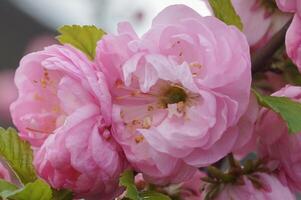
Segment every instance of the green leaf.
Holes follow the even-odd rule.
[[[71,191],[67,190],[53,190],[53,200],[72,200],[73,198],[73,193]]]
[[[161,193],[160,193],[153,191],[144,191],[146,192],[142,192],[141,195],[142,199],[145,200],[171,200],[171,198]]]
[[[19,200],[52,200],[52,192],[50,187],[48,184],[41,180],[36,180],[36,181],[32,183],[28,183],[25,187],[14,191],[3,196],[4,199]]]
[[[0,197],[3,197],[5,194],[10,193],[18,189],[19,188],[15,185],[4,180],[0,179]]]
[[[89,59],[93,60],[95,56],[97,43],[106,33],[102,30],[97,28],[97,27],[91,25],[91,26],[86,25],[86,26],[73,25],[71,26],[67,25],[58,29],[59,33],[62,34],[57,37],[57,39],[63,44],[69,44],[75,47],[80,50],[87,55]]]
[[[131,199],[132,200],[140,200],[139,193],[135,185],[134,180],[134,176],[133,171],[129,170],[127,170],[121,175],[120,180],[120,185],[126,187],[126,197]]]
[[[23,184],[24,184],[35,181],[37,179],[34,168],[32,164],[33,154],[29,144],[26,142],[20,139],[15,129],[10,128],[6,130],[2,128],[0,128],[0,156],[4,158],[4,159],[8,164]]]
[[[301,131],[301,104],[286,97],[266,96],[261,95],[254,90],[253,91],[255,95],[256,95],[257,99],[260,104],[261,105],[272,110],[280,115],[283,120],[287,123],[288,127],[290,133],[297,133]]]
[[[231,2],[231,0],[209,0],[210,5],[212,8],[214,12],[215,16],[224,22],[229,25],[235,25],[238,29],[243,30],[243,25],[241,21],[239,14],[238,16]]]

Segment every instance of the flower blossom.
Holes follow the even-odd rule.
[[[111,200],[121,191],[118,185],[120,173],[127,167],[127,162],[120,148],[111,135],[111,100],[103,74],[96,70],[95,66],[84,54],[69,46],[61,46],[55,45],[46,48],[42,51],[27,55],[21,61],[15,77],[16,83],[19,93],[19,98],[11,105],[11,111],[14,124],[18,129],[22,138],[30,142],[34,150],[34,164],[39,175],[58,190],[62,188],[73,190],[78,198]]]
[[[272,175],[262,173],[258,173],[253,176],[253,182],[248,177],[243,177],[244,182],[242,185],[238,185],[226,184],[222,189],[216,198],[212,199],[215,200],[251,200],[255,199],[262,200],[294,200],[296,199],[293,193],[276,178]],[[254,181],[255,178],[258,181]]]
[[[204,198],[204,195],[202,191],[201,192],[202,187],[202,183],[201,178],[205,176],[203,172],[199,171],[197,171],[190,180],[187,181],[182,183],[181,185],[180,192],[181,199],[186,200],[199,200]]]
[[[249,103],[251,75],[249,47],[245,37],[235,26],[228,26],[214,17],[202,17],[192,9],[183,5],[175,5],[166,8],[154,18],[151,28],[141,38],[136,34],[129,23],[119,23],[117,35],[111,34],[106,35],[98,44],[96,59],[99,67],[104,73],[107,79],[112,96],[113,106],[113,135],[123,149],[132,166],[138,171],[143,173],[146,179],[157,184],[176,183],[187,179],[195,173],[196,167],[208,166],[222,158],[238,146],[237,141],[240,132],[237,124],[245,112]]]
[[[300,72],[301,70],[301,15],[295,14],[295,15],[291,24],[287,32],[286,37],[286,50],[288,55],[297,66]]]
[[[256,133],[259,137],[258,141],[259,157],[267,161],[272,171],[275,171],[278,175],[283,184],[287,185],[294,191],[301,189],[301,157],[300,153],[301,149],[301,134],[290,135],[286,124],[277,114],[272,111],[266,109],[262,109],[256,126]],[[291,86],[287,86],[273,94],[275,96],[284,96],[300,102],[301,98],[301,87]]]
[[[294,13],[299,12],[297,13],[301,14],[301,1],[299,0],[275,0],[277,4],[277,5],[279,8],[280,9],[284,12],[290,12]]]

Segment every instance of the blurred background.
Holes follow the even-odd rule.
[[[20,60],[25,54],[43,49],[46,46],[57,43],[55,39],[57,28],[63,25],[70,24],[94,24],[108,32],[115,32],[116,24],[121,21],[130,21],[138,33],[141,34],[149,28],[152,18],[166,6],[174,4],[185,4],[195,9],[203,15],[209,15],[210,13],[202,2],[198,0],[0,0],[0,22],[1,26],[0,37],[0,126],[6,127],[12,124],[9,114],[9,104],[16,99],[17,93],[13,81],[14,71],[17,67]]]

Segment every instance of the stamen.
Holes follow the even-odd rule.
[[[143,135],[139,135],[135,137],[135,141],[138,145],[140,143],[144,140],[144,136]]]
[[[176,42],[172,44],[171,48],[174,48],[175,46],[180,44],[182,42],[180,41],[176,41]]]
[[[120,96],[116,97],[117,100],[121,100],[129,98],[135,98],[135,97],[140,100],[143,100],[144,102],[146,96],[147,97],[156,97],[158,96],[150,93],[141,93],[141,92],[137,90],[127,95]]]
[[[187,90],[183,87],[177,84],[171,84],[172,87],[176,87],[184,90],[184,91]]]
[[[152,118],[151,117],[147,117],[143,119],[142,127],[143,129],[147,129],[151,128],[152,120]]]
[[[47,86],[47,81],[46,80],[42,78],[40,81],[41,83],[42,88],[46,88]]]
[[[151,105],[150,104],[147,108],[148,111],[151,112],[154,110],[154,107]]]
[[[194,73],[196,72],[192,73],[193,78],[194,77],[197,77],[198,75],[198,73]]]
[[[177,103],[177,109],[178,113],[183,113],[185,110],[185,103],[184,102],[181,102]]]
[[[43,78],[42,77],[40,81],[42,88],[44,88],[45,89],[50,81],[50,79],[49,74],[47,69],[44,69]]]
[[[141,123],[141,121],[139,120],[132,120],[131,124],[134,126],[140,125]]]
[[[122,80],[119,79],[115,81],[115,85],[118,89],[119,86],[123,86],[124,84]]]
[[[137,89],[135,88],[133,88],[129,86],[125,86],[121,80],[117,80],[115,83],[117,89],[121,89],[131,92],[132,97],[133,96],[144,95],[152,96],[156,96],[155,94],[149,93],[143,93]]]
[[[124,119],[125,115],[124,111],[121,111],[120,114],[121,119]]]
[[[122,85],[116,85],[117,90],[118,89],[122,89],[128,91],[139,91],[137,89],[125,86],[126,85],[120,84]]]
[[[158,102],[156,106],[157,109],[165,109],[167,106],[165,103],[159,102]]]
[[[52,112],[56,113],[60,113],[60,107],[57,105],[52,107]]]
[[[189,65],[190,67],[201,68],[203,66],[199,63],[190,63]]]
[[[44,69],[44,77],[48,82],[50,79],[49,74],[47,69]]]

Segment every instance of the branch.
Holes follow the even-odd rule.
[[[252,72],[255,73],[261,71],[263,71],[265,67],[264,66],[268,59],[272,57],[277,50],[284,44],[285,44],[285,39],[286,33],[292,21],[292,19],[288,21],[279,32],[275,34],[267,44],[262,48],[258,50],[253,54],[251,56],[252,68]]]

